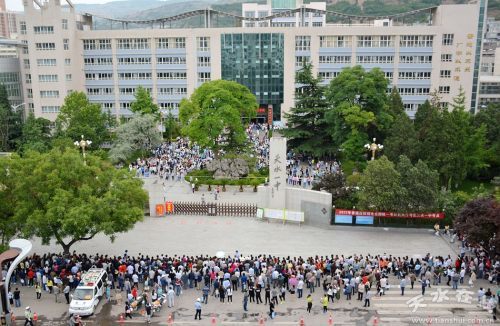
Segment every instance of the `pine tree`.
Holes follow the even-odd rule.
[[[312,65],[307,63],[296,75],[296,83],[300,85],[295,94],[295,107],[290,110],[290,113],[285,114],[287,121],[288,128],[283,130],[284,135],[288,138],[290,147],[298,152],[317,157],[322,157],[329,154],[334,150],[331,144],[331,139],[327,132],[327,125],[325,119],[325,114],[328,110],[328,104],[324,96],[325,87],[321,85],[321,78],[314,77],[312,71]]]
[[[6,89],[4,85],[0,83],[0,151],[10,151],[15,148],[16,140],[21,136],[22,122],[21,116],[22,116],[21,112],[14,112],[8,99],[8,94]]]

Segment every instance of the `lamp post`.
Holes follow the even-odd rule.
[[[91,145],[92,143],[92,141],[88,140],[84,140],[84,135],[81,135],[81,139],[80,141],[76,141],[75,140],[74,145],[82,149],[82,153],[85,166],[86,164],[86,157],[85,148]]]
[[[373,138],[373,142],[370,144],[365,144],[365,146],[364,146],[366,150],[371,151],[372,155],[371,160],[373,160],[375,159],[375,155],[377,151],[381,151],[383,149],[383,145],[379,144],[376,144],[376,138]]]

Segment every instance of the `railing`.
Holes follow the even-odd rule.
[[[238,216],[255,217],[257,210],[257,205],[253,204],[225,203],[211,203],[189,202],[173,202],[173,210],[172,214],[181,215],[197,215],[220,216]]]

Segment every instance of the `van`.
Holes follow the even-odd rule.
[[[69,309],[69,315],[74,314],[84,316],[92,315],[105,291],[105,285],[107,282],[107,272],[101,268],[95,268],[93,267],[83,274],[79,284],[72,295],[72,298]]]

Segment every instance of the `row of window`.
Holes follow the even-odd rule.
[[[401,87],[403,88],[398,88],[398,91],[400,95],[429,95],[430,91],[430,88],[426,87],[418,87],[414,88],[408,87]]]
[[[53,34],[54,32],[54,26],[34,26],[33,29],[35,34]],[[25,21],[20,21],[20,33],[24,35],[27,34],[27,25]],[[67,30],[68,28],[68,20],[66,19],[62,19],[61,22],[61,26],[63,30]]]
[[[179,88],[158,88],[158,95],[186,95],[187,93],[187,88],[183,87]]]
[[[85,76],[86,80],[112,80],[113,78],[113,73],[86,73]]]
[[[58,75],[54,74],[50,74],[52,75],[38,75],[39,79],[39,82],[57,82],[58,80]]]
[[[395,35],[364,35],[356,37],[356,46],[360,48],[381,47],[395,47]],[[399,38],[399,47],[432,47],[434,36],[432,35],[401,35]],[[351,47],[353,36],[342,36],[326,35],[319,37],[320,45],[321,48],[346,48]],[[309,51],[311,43],[311,36],[295,36],[295,51]],[[453,34],[443,34],[443,45],[453,45]]]
[[[15,72],[9,72],[5,73],[0,73],[0,84],[8,83],[12,83],[19,82],[19,73]]]
[[[43,98],[58,98],[59,96],[59,91],[57,90],[48,90],[44,91],[40,91],[40,97]]]
[[[150,72],[128,72],[126,73],[119,73],[118,75],[118,79],[123,80],[141,80],[152,79],[152,73]]]
[[[158,105],[160,109],[178,109],[179,107],[179,103],[173,102],[159,102]],[[102,109],[113,109],[114,107],[114,103],[112,102],[102,102],[104,103],[100,103]],[[130,107],[130,102],[120,102],[120,109],[129,109]]]
[[[35,43],[36,50],[41,51],[55,50],[55,43],[51,42],[43,42],[41,43]],[[69,50],[69,39],[63,39],[63,49],[65,50]]]
[[[60,106],[42,106],[42,113],[59,113],[60,111]]]
[[[148,64],[151,64],[153,58],[149,57],[118,57],[118,64],[123,65]],[[113,57],[87,57],[83,59],[85,65],[113,65]],[[181,56],[176,56],[170,57],[157,57],[156,60],[157,64],[186,64],[186,58]],[[210,63],[210,57],[198,57],[198,63]]]
[[[382,55],[380,56],[356,56],[357,63],[394,63],[394,56],[389,56]],[[334,63],[351,63],[352,57],[349,55],[342,55],[338,56],[334,55],[323,55],[319,57],[319,63],[325,63],[329,64]],[[405,55],[401,55],[400,58],[400,63],[418,63],[416,64],[432,63],[432,56],[425,56]],[[296,66],[300,67],[301,66],[310,61],[310,56],[296,56]]]

